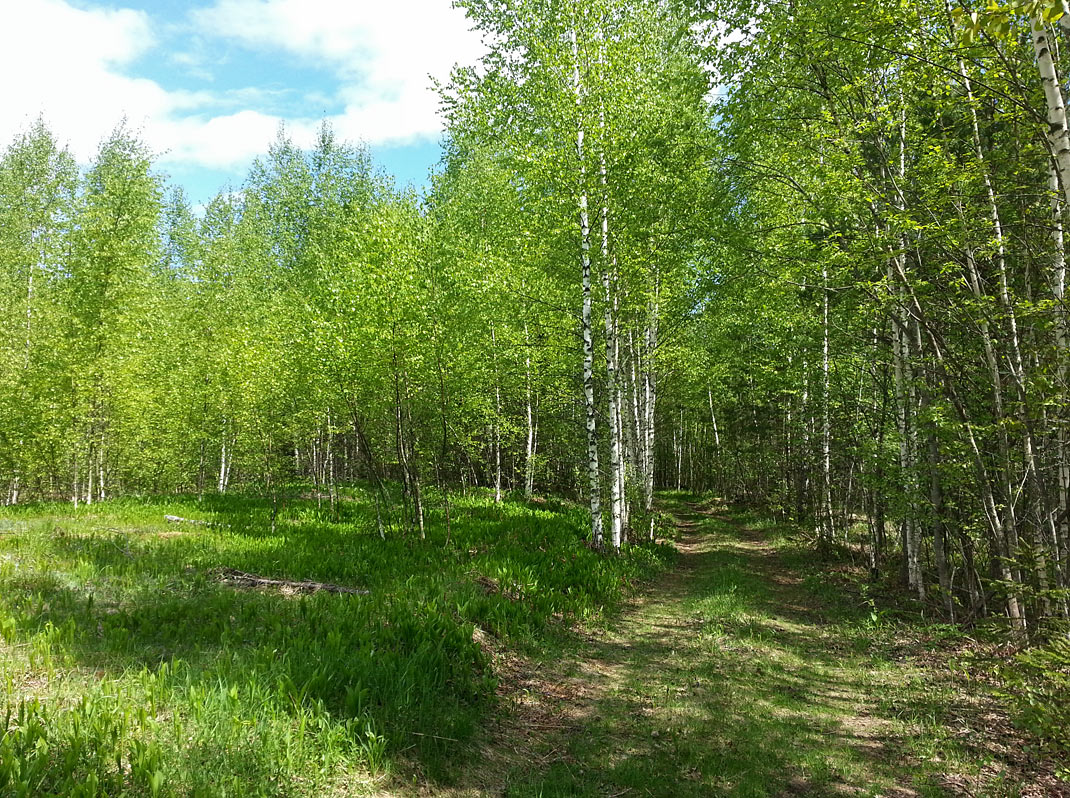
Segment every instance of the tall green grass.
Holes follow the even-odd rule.
[[[586,546],[583,511],[565,504],[495,503],[482,495],[452,497],[449,534],[439,513],[429,514],[426,540],[392,527],[380,538],[374,504],[359,490],[350,490],[333,513],[322,501],[295,498],[287,501],[272,534],[269,503],[253,497],[125,499],[78,508],[63,504],[7,509],[0,524],[0,795],[310,795],[355,793],[401,761],[432,779],[450,779],[450,766],[491,708],[495,678],[485,637],[516,645],[617,605],[633,584],[653,574],[670,555],[665,547],[628,547],[620,558],[601,556]],[[225,567],[277,578],[330,582],[367,589],[370,595],[302,594],[236,588],[221,583],[216,572]],[[207,521],[209,526],[165,523],[165,513]]]

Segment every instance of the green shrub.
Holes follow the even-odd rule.
[[[1070,636],[1060,635],[1047,644],[1018,654],[1011,665],[1003,669],[1005,696],[1010,699],[1018,714],[1019,722],[1026,728],[1065,753],[1070,753]]]

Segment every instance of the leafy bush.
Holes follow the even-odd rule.
[[[1017,710],[1020,724],[1066,753],[1070,753],[1070,637],[1061,634],[1046,645],[1031,649],[1017,655],[1012,665],[1004,669],[1005,693]]]

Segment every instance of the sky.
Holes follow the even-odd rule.
[[[0,149],[40,116],[81,163],[89,163],[102,140],[124,119],[157,156],[157,169],[186,190],[194,204],[203,204],[222,188],[240,186],[254,157],[265,152],[282,124],[296,144],[310,146],[321,120],[328,119],[339,138],[368,146],[374,158],[402,184],[425,185],[430,168],[439,160],[442,123],[430,77],[445,80],[454,64],[473,64],[483,51],[462,10],[452,8],[450,0],[31,0],[0,0],[0,114]]]

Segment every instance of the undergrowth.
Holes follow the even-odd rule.
[[[1046,643],[1018,654],[1000,669],[1003,684],[1001,692],[1015,710],[1016,719],[1020,724],[1045,742],[1064,761],[1059,776],[1070,782],[1070,638],[1065,631],[1061,630]]]
[[[289,499],[271,532],[271,504],[253,496],[118,499],[77,509],[63,503],[6,509],[0,527],[0,794],[20,796],[310,795],[358,793],[401,760],[427,778],[448,781],[459,750],[491,707],[495,680],[482,639],[487,635],[520,644],[616,606],[636,583],[654,574],[669,558],[669,547],[630,546],[618,557],[601,556],[586,545],[583,510],[564,503],[493,502],[484,495],[452,496],[450,529],[439,512],[429,513],[426,538],[392,527],[381,538],[371,494],[352,488],[333,512],[322,499]],[[216,577],[221,567],[288,580],[312,580],[366,589],[369,595],[302,594],[234,588]],[[165,513],[207,522],[168,524]]]

